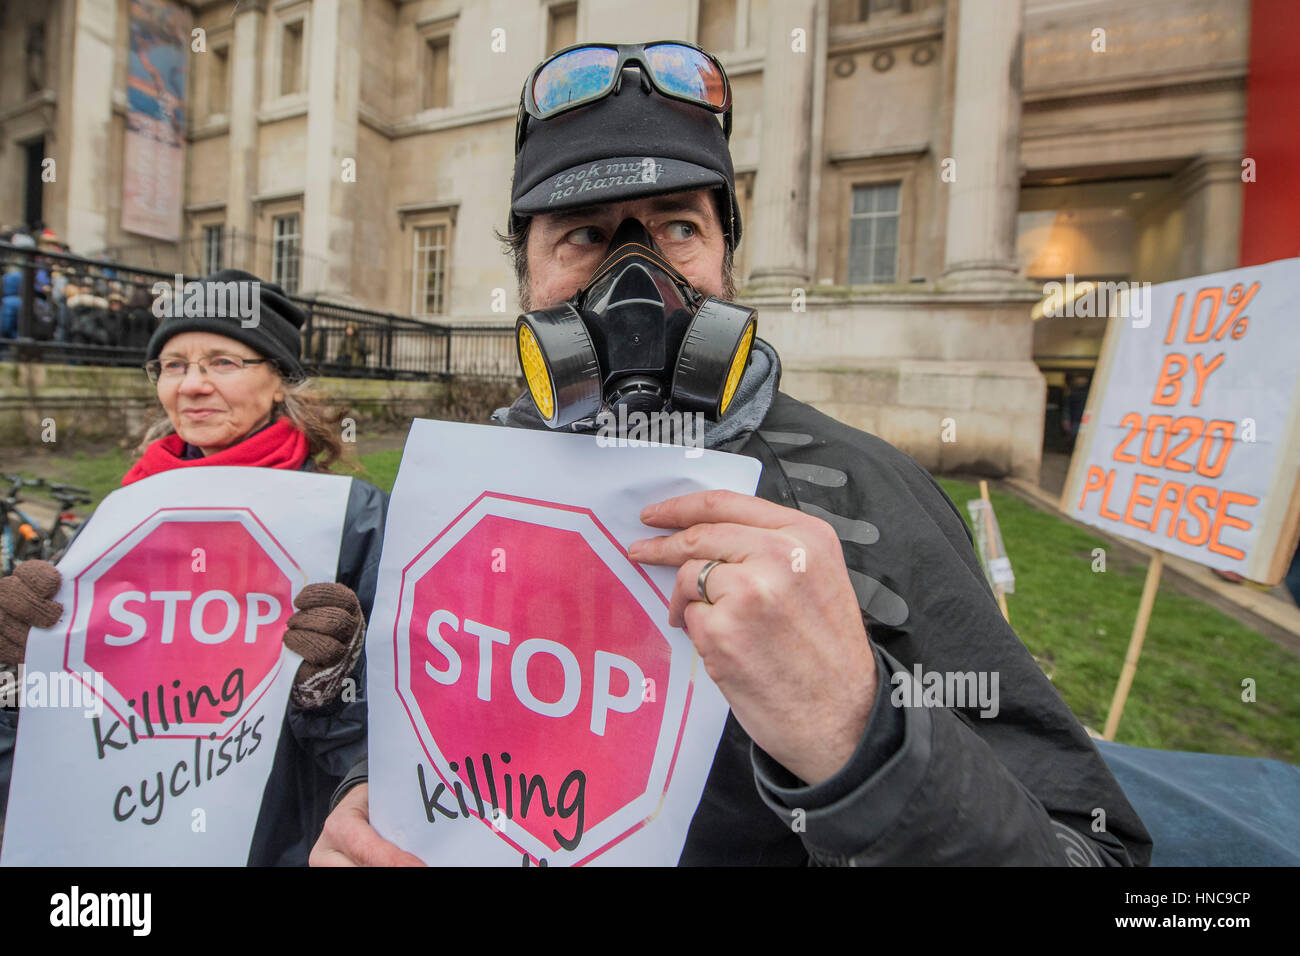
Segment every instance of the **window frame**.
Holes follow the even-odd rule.
[[[889,18],[900,16],[906,16],[920,11],[915,0],[892,0],[896,5],[896,9],[890,10],[870,10],[879,0],[844,0],[843,5],[852,5],[856,7],[858,12],[857,16],[847,20],[835,20],[829,24],[834,27],[849,26],[859,26],[865,24],[879,25],[882,17]],[[828,6],[828,18],[833,12]]]
[[[414,107],[414,113],[450,110],[456,105],[456,28],[459,14],[454,14],[419,25],[416,31],[417,43],[417,69],[419,80]],[[432,42],[445,38],[447,46],[447,64],[446,103],[441,106],[425,106],[425,97],[430,85],[431,56],[429,48]]]
[[[708,50],[715,55],[739,53],[749,49],[752,44],[750,34],[751,0],[734,0],[735,6],[733,22],[733,36],[726,46],[718,47],[711,47],[705,44],[700,35],[700,18],[705,0],[691,0],[689,13],[691,26],[691,42]]]
[[[425,319],[449,316],[452,269],[452,254],[454,242],[455,216],[449,210],[410,219],[407,225],[412,234],[410,250],[410,313],[414,318]],[[427,300],[427,288],[422,288],[421,275],[427,276],[427,270],[421,270],[419,259],[421,248],[419,241],[422,230],[444,228],[444,238],[441,276],[441,312],[417,311],[417,304],[423,306]],[[427,251],[437,246],[423,247]]]
[[[230,107],[230,92],[231,82],[230,57],[232,44],[228,39],[222,42],[209,44],[210,57],[206,65],[206,82],[204,111],[205,117],[212,118],[228,115]],[[218,88],[215,65],[218,59],[224,60],[225,68],[225,80],[221,94],[222,109],[216,109],[214,105],[214,92]]]
[[[35,17],[25,22],[22,34],[22,47],[21,68],[24,99],[38,94],[50,87],[50,21],[47,15]],[[31,67],[33,48],[33,37],[39,33],[40,43],[39,48],[41,72],[38,84],[32,84]]]
[[[578,0],[540,0],[540,17],[536,34],[537,52],[535,60],[539,61],[549,57],[552,51],[548,48],[552,8],[574,6],[575,10],[575,34],[574,43],[581,43],[586,35],[585,24],[586,4]]]
[[[272,213],[270,217],[270,240],[269,244],[270,260],[268,274],[271,282],[280,285],[287,295],[298,295],[301,288],[303,255],[303,228],[302,209],[292,208]],[[277,271],[277,261],[278,247],[283,237],[279,236],[279,223],[290,218],[296,219],[297,225],[296,242],[296,261],[294,271],[294,280],[292,288],[284,282],[284,276]]]
[[[278,31],[278,43],[276,87],[278,97],[282,98],[302,95],[306,94],[306,70],[308,39],[306,15],[282,20]],[[286,38],[296,26],[299,37],[299,44],[297,70],[297,86],[291,90],[285,90],[285,65]]]
[[[311,0],[301,0],[274,8],[267,18],[262,41],[263,56],[261,66],[263,70],[261,96],[263,107],[281,109],[298,104],[305,104],[309,89],[313,14]],[[283,92],[281,85],[283,73],[284,34],[286,29],[301,23],[303,40],[299,68],[298,90],[292,93]]]
[[[201,240],[201,271],[204,276],[211,275],[228,267],[225,258],[226,227],[224,220],[199,223],[199,236]],[[217,262],[214,268],[210,262],[210,237],[214,229],[218,237],[217,248]]]
[[[551,0],[544,4],[542,38],[545,45],[543,56],[548,56],[560,49],[578,42],[579,28],[580,3],[576,0]],[[574,37],[572,43],[553,44],[551,39],[552,29],[557,15],[557,11],[572,12],[574,23]]]
[[[845,285],[890,285],[899,283],[900,265],[901,232],[903,208],[902,180],[891,179],[886,181],[864,183],[858,182],[850,184],[848,209],[849,215],[845,262]],[[858,213],[853,212],[853,201],[855,193],[859,190],[878,190],[888,186],[897,186],[897,208],[891,211],[895,218],[895,235],[892,277],[890,281],[882,281],[875,278],[874,256],[876,245],[869,245],[872,256],[869,271],[874,277],[866,281],[855,282],[851,274],[853,253],[852,246],[853,222],[858,219],[881,219],[887,214],[882,212]],[[872,227],[873,239],[876,230]]]
[[[838,184],[831,189],[823,189],[831,204],[823,206],[823,220],[833,222],[834,281],[837,286],[850,287],[849,274],[852,195],[854,187],[899,184],[899,216],[895,266],[895,284],[910,284],[916,260],[915,240],[918,221],[917,210],[917,173],[921,157],[914,155],[905,158],[896,157],[847,160],[834,163]],[[864,287],[878,283],[859,283]],[[828,176],[822,181],[826,187]]]
[[[753,241],[745,242],[743,238],[747,231],[752,228],[754,191],[757,172],[755,168],[735,171],[735,187],[737,210],[741,219],[742,231],[742,240],[733,256],[733,275],[737,288],[742,288],[749,282],[749,274],[752,267],[752,255]]]

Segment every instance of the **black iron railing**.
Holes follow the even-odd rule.
[[[177,276],[96,258],[57,254],[0,243],[0,274],[4,292],[0,308],[0,360],[127,367],[143,365],[147,342],[161,320],[155,314],[155,287],[161,282],[172,288]],[[305,297],[291,297],[307,316],[303,331],[303,359],[312,374],[387,379],[464,376],[511,378],[519,376],[512,325],[444,325]]]

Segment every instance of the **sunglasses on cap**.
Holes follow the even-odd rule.
[[[693,45],[678,41],[658,41],[644,44],[579,44],[561,50],[534,68],[524,84],[517,125],[516,152],[522,147],[527,117],[545,120],[605,98],[617,89],[624,65],[636,62],[644,79],[661,96],[695,105],[722,115],[725,135],[729,138],[731,131],[731,90],[725,71],[716,57]]]

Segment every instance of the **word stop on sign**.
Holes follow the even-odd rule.
[[[574,652],[559,642],[534,636],[519,642],[509,654],[510,683],[516,698],[528,710],[546,717],[564,718],[574,711],[582,695],[582,669]],[[483,701],[492,700],[492,680],[496,645],[512,646],[510,632],[466,618],[462,625],[453,612],[441,608],[429,616],[426,636],[433,649],[444,658],[445,666],[435,667],[433,661],[425,661],[425,671],[430,678],[444,685],[454,685],[460,680],[463,668],[460,653],[444,635],[444,627],[477,638],[478,654],[477,698]],[[642,704],[643,670],[629,658],[602,650],[595,650],[592,663],[593,681],[589,730],[597,736],[604,736],[609,713],[631,714]],[[546,655],[558,662],[562,672],[562,690],[557,700],[547,701],[540,698],[529,683],[529,663],[538,655]],[[613,693],[614,671],[620,672],[626,680],[627,690],[618,694]]]
[[[281,603],[273,594],[246,592],[243,603],[227,590],[213,589],[195,595],[187,590],[140,591],[131,590],[118,592],[109,603],[107,611],[111,621],[129,628],[126,634],[103,633],[103,642],[109,646],[122,647],[132,645],[147,635],[149,603],[161,604],[160,644],[174,643],[178,615],[188,619],[188,633],[196,642],[212,645],[224,643],[240,630],[243,641],[250,644],[256,641],[260,627],[278,621],[282,611]]]

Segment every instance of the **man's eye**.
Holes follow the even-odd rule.
[[[693,238],[697,235],[697,230],[693,223],[678,220],[671,222],[666,226],[665,231],[668,239],[678,241],[682,241]]]
[[[239,367],[239,363],[231,358],[223,356],[217,356],[210,359],[207,364],[211,368],[222,371],[228,371]]]
[[[170,360],[163,363],[161,367],[164,372],[168,374],[172,374],[183,375],[187,368],[188,363],[178,360]]]
[[[578,245],[593,245],[602,241],[602,235],[597,227],[591,226],[584,226],[573,230],[565,236],[565,241]]]

